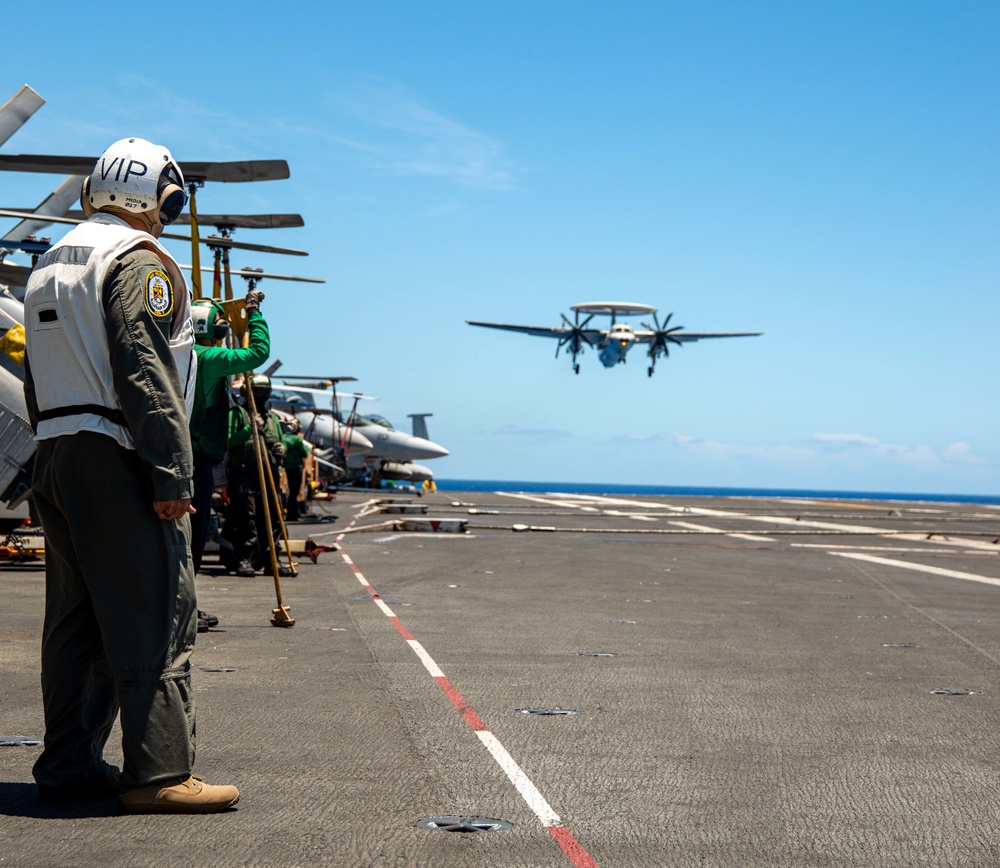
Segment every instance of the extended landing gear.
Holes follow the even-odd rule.
[[[580,367],[579,364],[575,364],[573,370],[574,368],[574,373],[578,375],[580,371]]]
[[[647,370],[648,377],[652,377],[654,372],[654,367],[650,365]]]

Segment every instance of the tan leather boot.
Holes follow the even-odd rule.
[[[127,790],[119,796],[119,805],[123,811],[134,813],[211,813],[225,811],[239,802],[239,790],[231,785],[206,785],[200,777],[190,776],[166,781],[144,787]]]

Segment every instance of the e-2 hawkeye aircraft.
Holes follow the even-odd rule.
[[[658,309],[649,305],[626,302],[591,302],[570,306],[575,313],[574,322],[561,313],[565,326],[549,327],[518,325],[477,321],[465,321],[470,325],[504,330],[557,339],[556,356],[564,345],[571,354],[574,373],[579,374],[578,354],[583,353],[585,345],[597,350],[601,363],[608,368],[625,363],[627,354],[635,343],[648,344],[647,355],[650,360],[648,376],[653,376],[656,360],[660,355],[669,356],[669,343],[681,346],[685,343],[710,338],[759,336],[762,332],[685,332],[682,326],[668,327],[672,314],[668,315],[661,326],[656,314]],[[617,316],[652,315],[654,326],[642,322],[643,330],[636,331],[630,324],[617,322]],[[611,316],[610,329],[587,328],[594,316],[598,314]],[[580,323],[580,314],[589,314],[584,321]]]

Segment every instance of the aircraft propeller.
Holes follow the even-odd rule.
[[[647,323],[640,323],[645,328],[653,332],[647,353],[651,360],[650,366],[647,370],[650,377],[653,375],[656,359],[661,352],[665,357],[669,356],[668,344],[672,343],[683,347],[683,342],[672,336],[674,332],[683,330],[684,326],[667,327],[674,313],[668,314],[662,325],[658,321],[657,314],[652,312],[655,328]]]
[[[237,249],[288,255],[307,256],[307,252],[295,249],[269,246],[235,241],[231,237],[212,234],[200,239],[200,243],[210,247],[227,247]],[[76,225],[85,221],[81,211],[69,213],[80,213],[80,217],[51,215],[35,211],[8,209],[0,209],[0,217],[9,217],[24,220],[33,220],[43,225],[51,223]],[[191,237],[173,233],[165,232],[160,237],[191,242]]]
[[[575,311],[575,322],[570,321],[565,314],[561,314],[562,318],[570,330],[558,342],[555,354],[558,358],[559,350],[566,344],[572,355],[572,360],[575,373],[579,374],[579,366],[576,361],[576,357],[582,350],[582,344],[585,343],[593,349],[593,343],[584,331],[587,325],[593,317],[593,312],[581,324],[579,319],[580,311]]]

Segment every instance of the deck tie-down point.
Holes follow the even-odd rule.
[[[979,691],[975,691],[968,689],[934,688],[922,690],[924,693],[936,695],[961,696],[979,695]]]
[[[552,708],[534,707],[517,708],[515,711],[522,714],[541,715],[566,716],[571,716],[583,714],[581,710],[573,709],[565,709],[557,707]]]
[[[41,745],[44,741],[40,738],[23,736],[0,736],[0,747],[31,746]]]
[[[426,817],[418,820],[415,825],[423,829],[433,831],[464,832],[483,832],[509,830],[513,827],[513,823],[501,819],[469,816],[463,817],[449,816]]]

